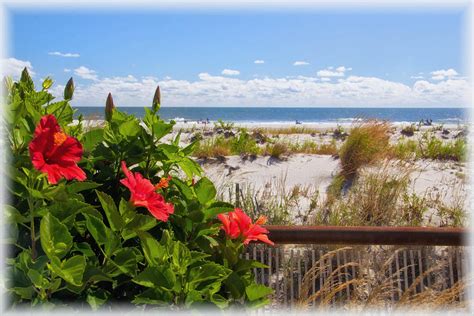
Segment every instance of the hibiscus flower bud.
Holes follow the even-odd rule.
[[[42,84],[43,90],[47,90],[48,89],[52,86],[53,82],[53,80],[48,76],[43,82]]]
[[[64,90],[64,99],[67,100],[72,100],[73,95],[75,87],[74,86],[73,78],[71,77],[67,83]]]
[[[28,87],[32,89],[34,88],[34,84],[28,71],[26,67],[25,67],[21,73],[20,82],[26,83]]]
[[[22,71],[20,81],[27,82],[25,81],[31,80],[31,76],[30,76],[27,68],[25,67]]]
[[[112,118],[113,112],[115,108],[114,102],[112,97],[111,93],[109,93],[106,101],[105,112],[105,117],[107,121],[110,121]]]
[[[154,96],[152,106],[153,111],[155,112],[159,110],[161,103],[161,97],[160,88],[161,87],[157,86]]]

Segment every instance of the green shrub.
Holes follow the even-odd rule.
[[[402,159],[414,158],[423,159],[443,160],[466,161],[467,157],[467,146],[465,138],[459,138],[453,141],[444,141],[426,132],[420,140],[401,140],[396,144],[392,148],[393,155],[397,158]]]
[[[223,120],[219,119],[218,119],[214,126],[214,130],[221,129],[224,131],[232,131],[232,128],[233,130],[235,124],[232,122],[224,122]]]
[[[65,89],[66,100],[55,102],[45,86],[41,91],[35,91],[33,82],[25,68],[20,81],[8,85],[5,108],[11,161],[8,188],[12,195],[4,209],[6,217],[4,230],[8,230],[6,258],[7,266],[7,280],[4,284],[10,308],[42,305],[49,310],[55,307],[87,307],[109,311],[116,309],[117,303],[139,305],[141,311],[150,306],[167,306],[174,310],[201,306],[205,304],[223,308],[234,305],[258,307],[267,303],[271,289],[256,284],[252,269],[263,265],[240,257],[245,248],[243,242],[249,235],[240,229],[234,237],[224,234],[222,224],[216,220],[216,215],[234,210],[233,205],[216,200],[216,189],[211,181],[202,176],[200,166],[189,157],[197,143],[183,148],[179,147],[179,135],[171,142],[162,142],[163,137],[172,131],[173,123],[166,123],[158,116],[159,100],[155,95],[152,109],[146,108],[142,123],[132,115],[128,115],[114,108],[110,97],[106,121],[103,127],[84,131],[81,118],[78,124],[72,124],[74,111],[69,102],[73,95],[74,87],[71,79]]]
[[[239,155],[247,155],[251,154],[256,155],[258,154],[260,150],[256,142],[246,130],[242,129],[237,137],[235,137],[231,140],[230,145],[232,154]]]

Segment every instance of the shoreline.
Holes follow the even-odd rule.
[[[333,129],[340,127],[348,129],[362,121],[340,122],[316,122],[296,124],[295,122],[238,122],[226,121],[225,123],[233,124],[233,128],[239,128],[256,129],[260,128],[269,129],[296,128],[318,130],[323,131]],[[442,123],[434,122],[430,125],[422,125],[420,126],[418,122],[392,122],[388,121],[393,127],[400,128],[413,125],[423,130],[441,126],[444,128],[452,129],[468,127],[473,124],[471,122],[455,123]],[[176,121],[174,128],[183,129],[204,129],[213,128],[218,124],[217,121],[211,121],[207,123],[196,121]],[[83,121],[87,126],[101,126],[106,121],[102,119],[93,119],[91,120],[87,119]],[[77,124],[79,120],[75,119],[72,124]],[[171,120],[165,120],[168,124]]]

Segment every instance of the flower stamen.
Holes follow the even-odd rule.
[[[63,144],[66,140],[67,139],[67,135],[64,133],[60,132],[56,132],[54,135],[54,144],[55,146],[59,146]]]

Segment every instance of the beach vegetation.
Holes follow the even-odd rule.
[[[350,134],[341,147],[339,151],[339,156],[341,164],[341,174],[349,181],[355,178],[359,169],[363,166],[371,164],[387,156],[389,145],[389,132],[390,126],[387,122],[371,120],[367,120],[359,123],[352,127]]]
[[[345,195],[338,194],[342,181],[338,180],[334,181],[329,190],[328,199],[325,204],[324,210],[315,217],[315,222],[319,224],[347,226],[356,225],[376,226],[393,225],[399,223],[400,215],[398,211],[403,195],[406,191],[409,180],[410,169],[405,166],[394,167],[386,161],[383,165],[372,168],[366,169],[357,178]]]
[[[336,142],[333,138],[329,143],[318,143],[310,140],[306,140],[302,143],[298,142],[291,143],[289,146],[289,151],[292,153],[316,154],[321,155],[336,155],[338,152],[338,147]]]
[[[447,273],[452,265],[452,257],[448,260],[439,258],[434,249],[424,250],[423,255],[429,258],[433,265],[426,269],[421,266],[421,262],[408,264],[400,259],[409,253],[413,254],[413,250],[396,247],[389,247],[385,250],[378,250],[355,247],[340,247],[324,254],[308,269],[302,278],[297,305],[300,310],[314,309],[324,312],[329,312],[335,305],[340,309],[362,313],[367,312],[372,313],[374,308],[387,309],[394,311],[418,311],[423,312],[428,310],[437,311],[443,311],[448,308],[452,311],[467,313],[470,301],[459,298],[466,296],[470,283],[460,279],[455,279]],[[361,255],[355,256],[356,252],[369,254],[361,259]],[[346,258],[344,263],[339,265],[339,258]],[[415,274],[415,265],[419,273]],[[320,285],[315,289],[315,283]],[[448,288],[445,284],[452,284]],[[402,274],[406,277],[401,280]]]
[[[403,136],[409,137],[413,136],[415,132],[419,130],[416,126],[417,125],[412,124],[411,125],[403,127],[400,132]]]
[[[231,153],[237,155],[256,155],[260,153],[260,149],[255,139],[248,133],[246,129],[241,129],[237,136],[233,138],[230,142],[231,149]]]
[[[281,135],[302,134],[311,134],[315,135],[320,133],[321,130],[317,128],[306,127],[302,126],[290,126],[286,127],[269,127],[253,129],[263,133],[261,134],[277,135]]]
[[[218,119],[217,122],[214,123],[214,130],[231,131],[234,127],[235,124],[232,122],[226,122],[220,119]]]
[[[463,162],[467,160],[467,144],[465,138],[459,138],[449,141],[444,141],[431,134],[430,132],[426,132],[417,140],[408,140],[402,139],[392,146],[392,152],[396,158],[403,159],[421,159],[444,160],[458,161]]]
[[[281,141],[277,141],[266,145],[264,151],[264,155],[268,155],[273,158],[278,159],[282,159],[284,154],[285,155],[289,153],[289,147],[287,143]]]

